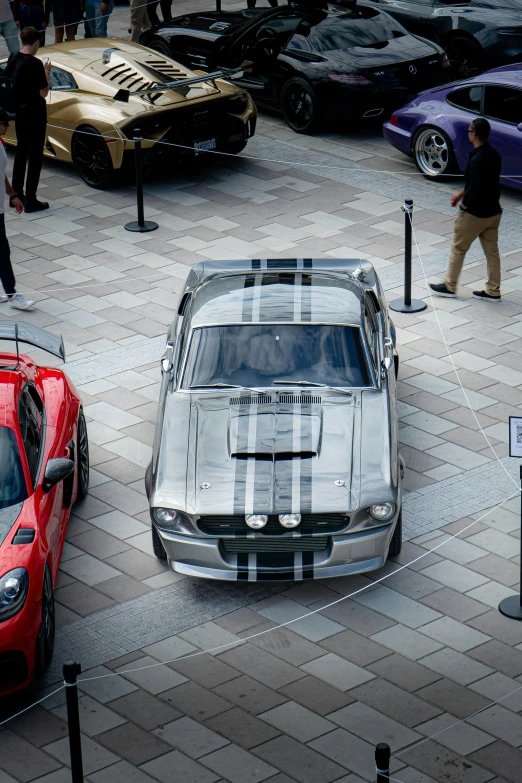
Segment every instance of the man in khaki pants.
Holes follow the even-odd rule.
[[[501,216],[499,179],[501,170],[501,156],[489,145],[490,124],[485,118],[477,118],[470,123],[468,130],[468,137],[474,148],[470,155],[464,178],[465,187],[451,198],[451,204],[454,208],[461,202],[455,222],[449,265],[444,282],[439,284],[429,284],[430,290],[438,296],[455,297],[456,287],[466,253],[475,239],[479,239],[487,261],[487,273],[488,277],[485,290],[473,292],[473,296],[479,299],[500,303],[501,297],[500,288],[501,274],[498,241],[498,232]]]
[[[130,9],[131,39],[133,42],[137,42],[141,33],[147,30],[151,27],[150,21],[147,12],[147,4],[146,0],[130,0]]]

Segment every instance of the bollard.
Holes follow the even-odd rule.
[[[390,769],[390,748],[388,744],[380,743],[376,747],[375,751],[376,773],[376,783],[389,783]]]
[[[401,208],[405,215],[405,249],[404,253],[405,259],[405,268],[404,299],[393,300],[389,305],[392,310],[404,313],[413,313],[425,310],[427,307],[426,303],[421,300],[411,300],[412,254],[412,225],[413,203],[412,199],[405,199],[403,207]]]
[[[222,9],[221,4],[221,0],[216,0],[216,10],[217,12],[221,12]]]
[[[66,662],[63,667],[64,684],[66,689],[66,699],[71,763],[72,783],[83,783],[84,779],[83,774],[83,768],[78,699],[77,676],[81,671],[81,665],[74,662]]]
[[[522,535],[521,537],[520,545],[521,547],[520,568],[521,578],[520,582],[519,595],[510,596],[505,598],[500,602],[498,607],[500,612],[505,616],[511,619],[522,620]],[[522,465],[520,465],[521,498],[521,528],[522,526]]]
[[[142,169],[142,149],[141,144],[142,142],[141,129],[136,129],[133,136],[135,152],[136,186],[137,194],[137,206],[138,220],[127,223],[124,228],[129,231],[142,233],[152,231],[158,229],[158,224],[153,221],[145,221],[144,216],[143,174]]]

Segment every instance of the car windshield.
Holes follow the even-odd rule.
[[[4,426],[0,426],[0,509],[22,502],[27,498],[27,491],[19,452],[16,440],[12,430]]]
[[[214,384],[237,385],[249,387],[278,387],[278,382],[288,381],[354,388],[371,386],[359,328],[350,326],[315,324],[276,324],[264,323],[206,327],[194,329],[189,349],[183,380],[183,388],[210,386]]]
[[[371,47],[378,44],[382,44],[395,38],[402,37],[405,33],[400,24],[390,17],[364,6],[364,15],[355,17],[347,16],[329,16],[320,23],[312,28],[310,35],[310,42],[314,50],[321,53],[336,50],[358,47]]]

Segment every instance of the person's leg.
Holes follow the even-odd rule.
[[[84,4],[85,32],[85,37],[97,37],[96,26],[97,18],[97,9],[100,5],[94,0],[85,0]]]
[[[154,26],[159,25],[160,21],[157,12],[158,0],[148,0],[146,7],[148,16],[153,27]]]
[[[11,262],[10,253],[10,248],[8,240],[6,236],[5,221],[5,216],[2,212],[0,215],[0,280],[6,295],[9,296],[15,293],[15,278]]]
[[[501,268],[500,257],[498,243],[498,232],[501,216],[501,214],[489,219],[489,223],[479,235],[479,239],[486,258],[488,279],[485,288],[486,294],[497,297],[500,296]]]
[[[114,0],[110,0],[108,4],[108,12],[98,17],[96,24],[96,37],[107,37],[107,30],[109,17],[112,12],[114,8]]]
[[[14,53],[19,52],[20,47],[19,44],[19,29],[13,19],[3,23],[2,28],[3,26],[2,35],[4,36],[9,53]]]
[[[131,36],[131,41],[137,41],[141,33],[141,25],[142,11],[141,4],[142,0],[130,0],[130,14]]]
[[[26,197],[26,206],[37,200],[37,192],[43,160],[46,130],[46,121],[44,117],[32,121],[31,130],[25,197]]]
[[[172,0],[160,0],[160,5],[163,18],[163,21],[166,22],[170,21],[172,17],[171,6],[172,8]]]
[[[20,198],[24,198],[27,161],[28,161],[31,135],[31,127],[30,123],[25,123],[21,117],[15,123],[17,142],[13,167],[12,185],[15,192]]]
[[[69,41],[74,41],[75,39],[76,25],[72,24],[74,25],[67,25],[65,28],[66,36],[66,40]]]
[[[57,27],[59,26],[55,27],[55,44],[59,44],[63,42],[65,29],[66,28],[62,27]]]
[[[476,222],[481,220],[463,211],[459,211],[455,219],[454,232],[452,242],[449,265],[444,281],[447,288],[453,294],[456,290],[458,280],[463,264],[464,258],[472,243],[479,236],[481,229],[481,225]]]
[[[37,30],[41,31],[41,46],[45,46],[45,31],[43,31],[44,9],[43,1],[42,3],[32,6],[26,6],[21,3],[20,6],[20,30],[28,26],[34,26]]]

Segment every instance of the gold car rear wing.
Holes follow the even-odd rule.
[[[243,75],[243,69],[224,69],[198,76],[184,78],[163,83],[158,83],[152,86],[142,90],[132,91],[125,89],[119,89],[113,100],[124,102],[128,102],[130,96],[143,96],[156,94],[172,90],[177,90],[206,82],[210,82],[215,86],[216,79],[240,79]]]

